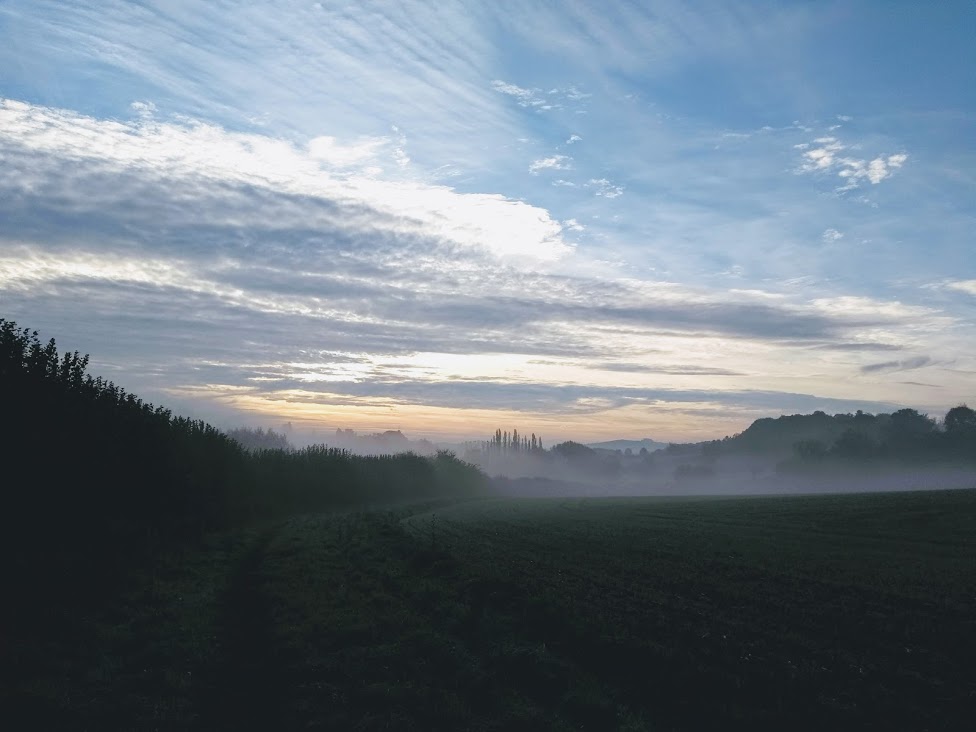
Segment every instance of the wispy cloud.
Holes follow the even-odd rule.
[[[568,170],[572,168],[572,158],[564,155],[555,155],[548,157],[535,160],[529,166],[529,172],[533,174],[537,174],[541,171],[546,170]]]
[[[623,195],[624,191],[623,186],[617,185],[605,178],[591,179],[585,185],[594,190],[594,195],[612,199]]]
[[[522,87],[496,79],[491,82],[491,86],[495,91],[513,98],[521,107],[544,107],[547,103],[545,98],[539,89],[531,89]]]
[[[559,234],[584,228],[575,217],[558,222],[544,210],[498,196],[462,194],[442,186],[358,177],[355,165],[369,166],[389,145],[378,140],[325,144],[326,155],[259,135],[234,133],[197,123],[109,122],[68,112],[6,101],[0,107],[0,148],[11,174],[4,178],[1,211],[7,223],[0,260],[0,287],[35,307],[37,296],[66,303],[101,300],[129,316],[154,317],[165,311],[176,329],[202,308],[226,322],[249,318],[248,332],[274,322],[279,339],[306,327],[326,336],[333,350],[566,353],[621,353],[618,333],[626,332],[632,348],[659,341],[661,332],[731,335],[764,341],[843,338],[845,333],[874,326],[890,329],[906,318],[915,321],[929,311],[858,301],[823,301],[811,306],[778,302],[759,293],[711,293],[681,287],[542,273],[535,265],[575,256]],[[161,307],[167,292],[180,292],[189,309],[179,317],[177,301]]]
[[[582,92],[574,86],[570,86],[566,90],[562,92],[568,99],[575,101],[580,101],[592,97],[592,94]],[[561,90],[555,89],[550,93],[560,93]]]
[[[871,373],[901,371],[913,370],[923,368],[932,364],[933,360],[927,356],[919,356],[908,359],[883,362],[864,365],[860,369],[862,373]]]
[[[588,363],[587,368],[598,370],[615,371],[627,373],[645,373],[675,375],[744,376],[742,372],[723,368],[693,364],[666,365],[656,366],[652,364],[644,363],[611,362]]]
[[[566,220],[562,222],[563,228],[570,231],[579,232],[585,230],[585,227],[581,224],[574,218]]]
[[[537,88],[528,88],[519,86],[515,84],[496,79],[491,82],[491,88],[495,91],[510,97],[521,107],[543,112],[562,110],[567,106],[574,107],[590,98],[593,94],[581,92],[576,86],[571,85],[565,88],[552,88],[545,92]],[[573,135],[569,142],[573,142],[583,138]]]

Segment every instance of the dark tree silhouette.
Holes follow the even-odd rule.
[[[944,426],[947,433],[954,435],[967,435],[972,436],[976,435],[976,411],[963,404],[953,408],[948,411],[944,419]]]
[[[119,578],[125,566],[136,564],[160,548],[191,540],[207,531],[281,515],[367,503],[422,497],[470,495],[485,489],[484,477],[476,468],[445,452],[430,460],[413,454],[361,458],[339,450],[314,447],[295,452],[269,448],[249,453],[234,440],[205,422],[173,416],[169,410],[146,403],[113,383],[87,374],[88,357],[69,351],[60,356],[54,339],[42,345],[37,333],[0,318],[0,421],[4,424],[3,504],[0,520],[0,554],[7,565],[5,592],[32,607],[65,593],[69,584],[75,594],[98,594],[105,582]]]

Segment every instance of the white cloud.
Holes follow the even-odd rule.
[[[893,175],[893,170],[902,167],[908,156],[904,153],[886,156],[880,156],[870,161],[848,158],[843,158],[838,162],[843,168],[838,172],[839,176],[848,180],[848,184],[841,189],[845,190],[855,188],[860,180],[867,179],[873,186]]]
[[[854,148],[844,144],[837,138],[828,136],[815,139],[812,143],[817,146],[809,149],[806,143],[794,145],[794,149],[803,150],[804,160],[798,169],[800,173],[821,172],[834,172],[841,178],[845,180],[845,184],[836,190],[845,191],[859,187],[861,181],[866,180],[875,185],[892,176],[895,170],[902,167],[909,157],[903,153],[879,156],[871,160],[857,158],[841,153]]]
[[[813,141],[819,146],[804,152],[804,158],[808,161],[803,165],[803,170],[809,171],[816,170],[825,170],[829,169],[835,165],[837,161],[836,155],[845,148],[836,138],[830,137],[823,137]]]
[[[888,156],[887,163],[889,167],[895,168],[899,168],[905,163],[908,158],[907,154],[902,153]]]
[[[838,241],[844,237],[843,233],[833,228],[827,228],[823,233],[821,239],[826,243],[832,243]]]
[[[581,224],[574,218],[570,218],[562,222],[562,225],[564,229],[577,232],[582,231],[586,228]]]
[[[811,303],[817,310],[835,317],[857,319],[861,318],[892,322],[903,321],[919,327],[927,328],[937,325],[942,327],[952,324],[952,319],[946,316],[940,311],[930,307],[908,304],[897,301],[883,300],[862,296],[845,295],[836,297],[814,299]]]
[[[577,134],[573,134],[566,140],[566,144],[573,144],[582,140],[583,138]]]
[[[621,196],[624,192],[624,188],[611,182],[605,178],[599,179],[590,179],[585,186],[595,189],[595,195],[598,196],[612,199]]]
[[[404,168],[411,162],[406,150],[407,139],[405,134],[395,124],[392,128],[397,137],[397,141],[392,153],[395,161],[399,167]]]
[[[0,151],[11,145],[32,155],[40,167],[42,159],[89,161],[103,170],[136,171],[143,176],[247,184],[351,206],[365,206],[382,215],[358,225],[410,234],[432,236],[497,255],[552,260],[571,251],[559,237],[560,225],[545,210],[496,194],[465,194],[443,185],[432,185],[416,180],[377,180],[373,160],[386,141],[370,139],[344,144],[328,136],[317,137],[303,148],[267,136],[230,132],[215,126],[190,121],[184,124],[139,121],[129,124],[100,120],[70,112],[6,100],[0,101]],[[26,171],[20,182],[24,186],[44,173],[40,170]],[[122,192],[100,191],[101,195],[122,195]],[[339,168],[339,176],[332,175],[331,167]]]
[[[945,286],[951,289],[966,293],[970,295],[976,296],[976,279],[971,280],[965,280],[948,282]]]
[[[562,187],[577,187],[577,184],[571,181],[563,179],[557,179],[551,182],[553,186]]]
[[[559,110],[590,98],[591,94],[582,92],[574,86],[563,88],[554,87],[545,92],[537,88],[529,88],[523,87],[497,79],[491,81],[491,88],[499,93],[512,97],[520,107],[542,111]]]
[[[536,160],[531,163],[529,167],[529,173],[536,174],[543,170],[568,170],[572,168],[572,158],[564,155],[556,155],[549,157]]]
[[[153,117],[157,110],[156,106],[153,102],[135,101],[130,104],[130,108],[140,117],[144,119],[148,119]]]
[[[496,91],[514,98],[519,105],[523,107],[541,107],[546,104],[545,99],[540,96],[541,90],[525,88],[496,79],[491,82],[492,88]]]
[[[340,168],[345,168],[376,160],[381,149],[389,145],[391,140],[383,137],[362,139],[351,144],[343,144],[332,136],[320,136],[312,139],[307,143],[308,154],[313,158],[329,166]]]

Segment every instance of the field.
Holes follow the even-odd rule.
[[[843,496],[698,499],[511,499],[395,508],[297,518],[247,534],[223,538],[148,580],[120,630],[108,616],[91,622],[100,634],[98,673],[92,676],[90,658],[76,653],[73,681],[53,680],[31,686],[35,704],[60,704],[58,722],[147,728],[401,730],[654,730],[727,728],[966,729],[976,715],[976,490]]]

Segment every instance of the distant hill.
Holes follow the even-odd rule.
[[[637,440],[614,440],[595,443],[588,443],[587,446],[594,449],[615,450],[623,451],[629,448],[635,453],[639,452],[641,448],[646,448],[648,452],[652,452],[665,449],[668,444],[657,442],[648,438]]]
[[[874,415],[862,413],[829,415],[821,411],[810,414],[783,415],[776,418],[761,418],[756,420],[745,430],[739,434],[709,443],[700,443],[706,450],[715,453],[749,453],[790,454],[798,442],[811,441],[830,446],[848,430],[855,431],[875,443],[882,442],[892,416],[887,414]]]
[[[948,411],[942,422],[908,407],[889,413],[869,414],[859,410],[854,414],[829,415],[821,411],[806,415],[785,415],[775,418],[762,418],[755,421],[743,432],[723,439],[687,446],[698,447],[705,455],[738,454],[765,454],[771,456],[786,456],[794,454],[805,460],[818,460],[828,456],[850,460],[883,459],[971,459],[976,456],[976,412],[963,404]]]

